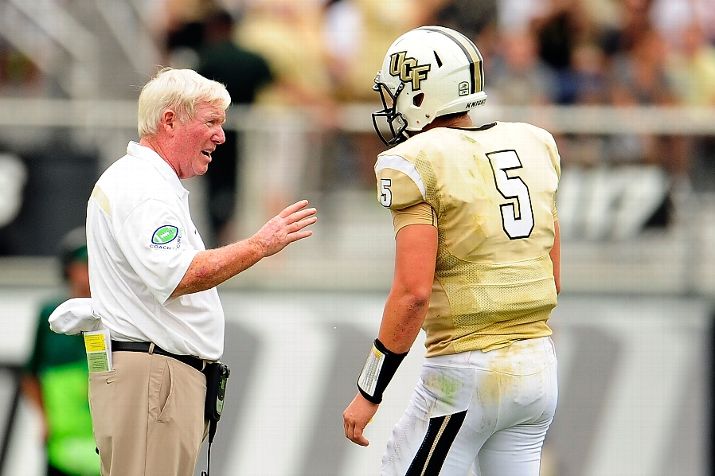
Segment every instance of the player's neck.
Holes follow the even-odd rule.
[[[465,113],[466,114],[452,115],[437,118],[427,127],[424,129],[439,127],[464,128],[472,127],[473,123],[471,118],[469,114]]]

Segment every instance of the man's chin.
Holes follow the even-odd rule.
[[[207,173],[208,167],[208,163],[206,166],[193,170],[195,176],[201,176]]]

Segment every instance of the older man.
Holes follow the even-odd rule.
[[[110,332],[113,352],[111,370],[90,373],[90,401],[95,435],[104,475],[163,475],[192,476],[206,428],[203,412],[207,381],[202,371],[207,361],[219,360],[224,347],[224,317],[216,286],[292,243],[313,234],[306,227],[316,221],[315,211],[303,200],[287,207],[250,238],[207,251],[189,213],[188,194],[180,180],[206,173],[215,150],[226,140],[222,126],[231,99],[224,86],[191,70],[163,69],[143,87],[138,103],[139,142],[130,142],[125,155],[108,168],[98,180],[88,204],[87,221],[90,279],[93,312]]]

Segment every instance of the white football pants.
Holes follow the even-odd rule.
[[[405,412],[396,425],[389,441],[382,463],[381,475],[400,476],[466,476],[475,473],[479,476],[538,476],[544,438],[554,416],[557,400],[557,364],[552,339],[546,337],[519,341],[507,347],[488,352],[474,351],[425,359],[419,381]]]

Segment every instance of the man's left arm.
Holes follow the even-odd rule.
[[[437,229],[434,225],[414,224],[403,227],[397,234],[394,278],[390,292],[386,301],[378,337],[365,366],[372,365],[373,361],[378,362],[377,368],[381,369],[363,382],[364,371],[359,383],[360,390],[343,413],[345,436],[358,445],[366,446],[370,443],[363,435],[363,430],[376,413],[382,396],[382,392],[417,337],[427,313],[434,277],[438,239]]]

